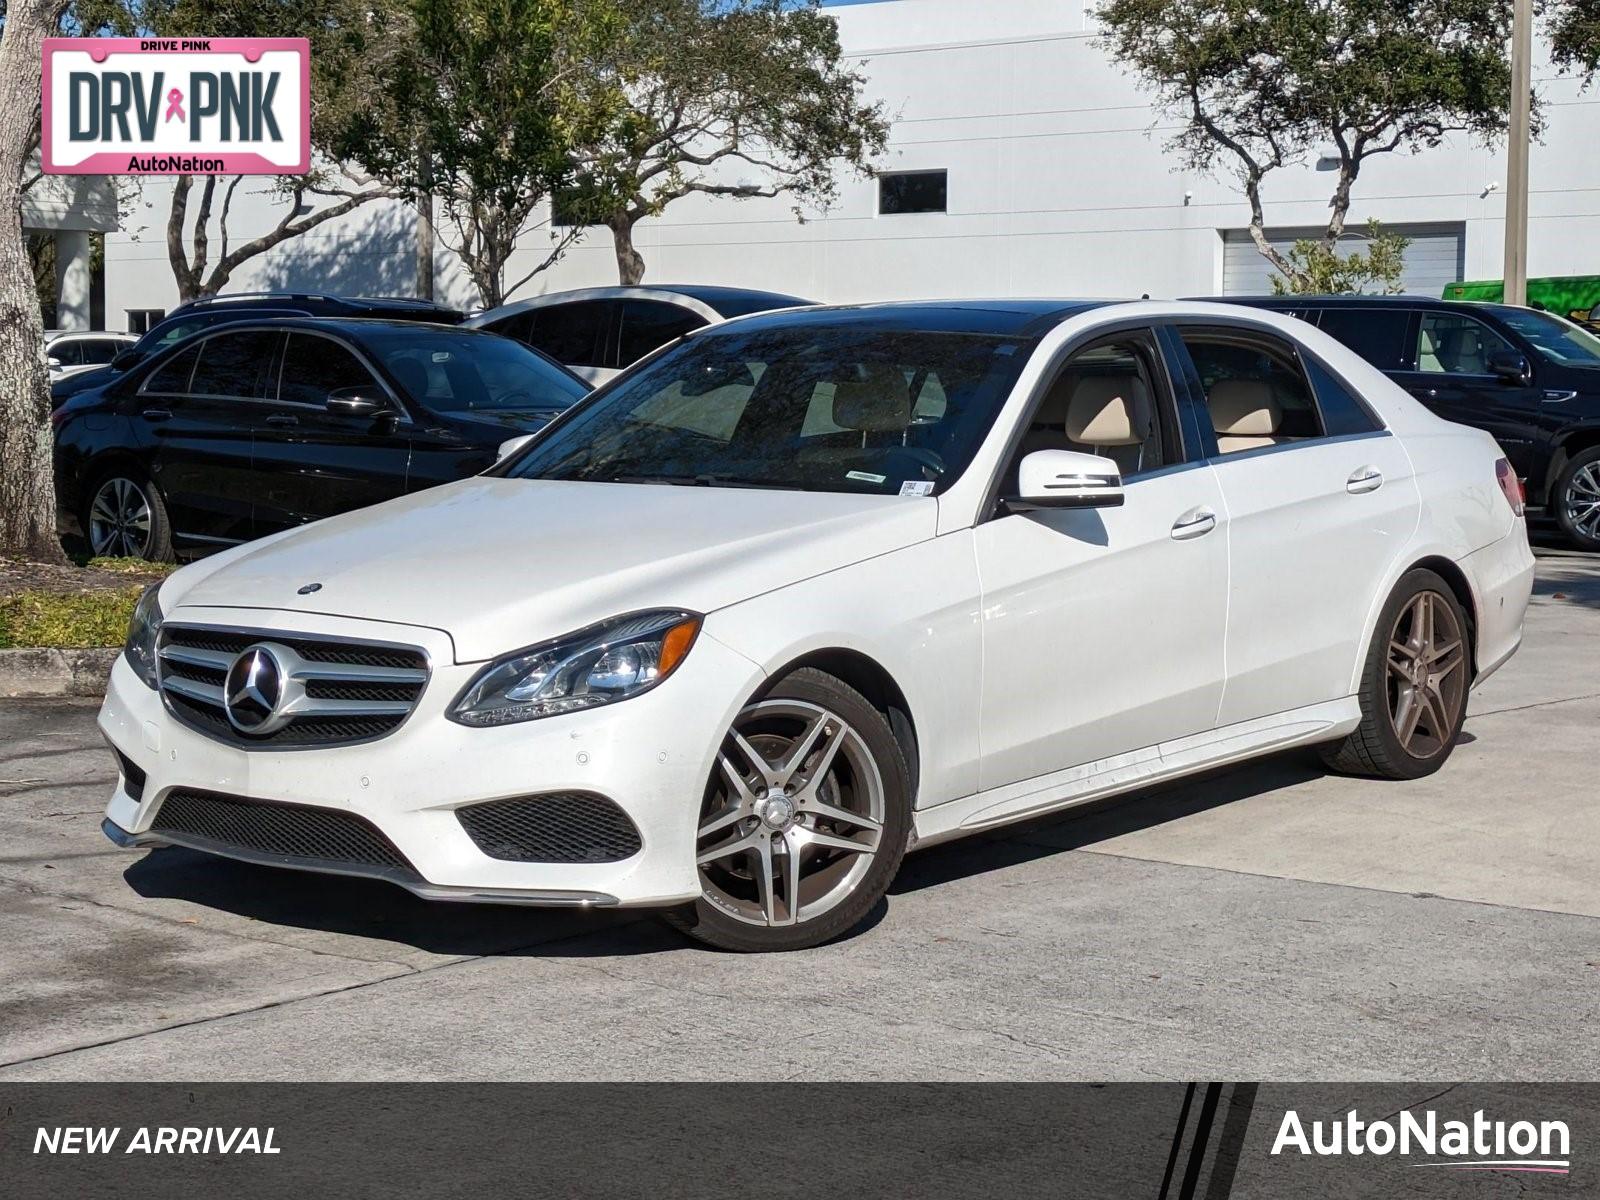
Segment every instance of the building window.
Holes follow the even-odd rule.
[[[152,309],[126,309],[127,321],[127,332],[140,335],[144,334],[164,317],[166,310],[156,308]]]
[[[879,214],[886,215],[947,211],[947,170],[901,172],[879,175]]]
[[[579,191],[572,189],[560,189],[553,193],[551,203],[551,228],[569,228],[588,227],[594,224],[592,213],[585,210],[591,202]]]

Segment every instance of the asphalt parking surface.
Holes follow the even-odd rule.
[[[741,957],[696,948],[645,916],[426,904],[389,885],[254,868],[181,850],[119,852],[97,830],[113,767],[96,734],[92,704],[0,701],[0,1079],[586,1079],[1026,1079],[1235,1077],[1274,1080],[1437,1078],[1558,1080],[1600,1077],[1600,800],[1593,782],[1600,730],[1600,560],[1545,545],[1523,651],[1474,695],[1464,744],[1441,774],[1408,784],[1331,777],[1308,754],[1287,755],[913,856],[866,930],[836,944],[789,956]]]

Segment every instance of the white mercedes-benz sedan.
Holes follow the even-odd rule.
[[[387,879],[431,899],[543,904],[655,906],[696,938],[738,950],[801,949],[851,930],[882,900],[907,850],[1291,746],[1317,745],[1336,770],[1412,779],[1440,768],[1460,736],[1469,689],[1506,661],[1518,644],[1533,577],[1518,481],[1489,435],[1439,420],[1348,349],[1291,317],[1208,303],[965,302],[817,308],[747,317],[691,334],[574,407],[486,474],[266,538],[185,567],[141,599],[99,720],[121,767],[103,829],[122,846],[179,845],[258,863]]]

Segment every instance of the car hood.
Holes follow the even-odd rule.
[[[165,605],[170,615],[187,606],[253,608],[311,612],[438,628],[452,636],[458,662],[477,662],[630,611],[661,606],[705,613],[935,536],[938,501],[914,498],[688,486],[562,482],[476,477],[326,520],[196,563],[168,582],[178,593]],[[299,589],[315,582],[321,588],[302,596]]]

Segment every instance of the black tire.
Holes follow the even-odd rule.
[[[760,925],[733,915],[703,895],[698,901],[661,913],[667,923],[701,942],[726,950],[757,953],[804,949],[832,940],[858,926],[882,899],[902,862],[912,825],[911,774],[903,752],[885,716],[849,685],[819,670],[803,668],[788,675],[746,707],[735,727],[757,708],[794,703],[834,714],[860,738],[855,753],[869,755],[883,789],[882,821],[873,854],[863,874],[835,905],[811,918],[784,925]],[[701,811],[702,820],[720,804],[717,775],[708,784]],[[700,876],[708,895],[715,889],[706,866]],[[837,789],[836,767],[830,766],[825,774]],[[752,818],[756,830],[764,831],[759,819]]]
[[[164,499],[158,487],[146,476],[131,468],[114,468],[97,475],[86,490],[83,510],[80,516],[84,538],[92,556],[133,556],[156,562],[171,562],[175,560],[170,521]],[[96,539],[96,502],[105,494],[109,500],[118,493],[119,487],[136,493],[148,512],[148,527],[141,546],[137,546],[130,555],[125,552],[125,545],[112,544],[103,549]],[[125,490],[120,494],[131,494]]]
[[[1593,503],[1600,502],[1600,496],[1591,494],[1600,483],[1600,445],[1579,452],[1566,462],[1553,488],[1549,506],[1565,536],[1576,546],[1587,551],[1600,551],[1600,509],[1587,507]]]
[[[1320,748],[1323,761],[1333,770],[1347,774],[1400,780],[1421,778],[1438,770],[1454,751],[1464,723],[1472,669],[1471,629],[1466,614],[1448,583],[1433,570],[1413,569],[1400,580],[1379,615],[1362,673],[1359,696],[1362,719],[1356,730],[1342,740]],[[1405,656],[1393,649],[1396,630],[1412,628],[1416,604],[1436,605],[1431,614],[1436,625],[1453,624],[1458,650],[1454,659],[1442,655],[1435,665],[1440,675],[1438,713],[1428,711],[1429,731],[1413,720],[1411,742],[1403,740],[1397,723],[1403,725],[1410,710],[1403,707],[1402,689],[1409,688],[1415,696],[1418,685],[1402,680],[1404,666],[1397,661]]]

